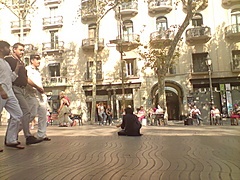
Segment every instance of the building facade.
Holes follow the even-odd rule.
[[[154,71],[147,67],[143,69],[144,61],[139,54],[139,49],[143,46],[153,46],[157,43],[171,40],[173,35],[165,32],[172,26],[181,24],[186,16],[186,6],[181,4],[175,5],[175,0],[133,0],[123,4],[112,10],[101,20],[98,47],[96,83],[97,95],[92,98],[92,75],[94,55],[94,48],[96,25],[96,9],[90,8],[89,4],[93,0],[37,0],[35,4],[36,8],[28,13],[22,27],[19,26],[19,18],[6,8],[0,9],[0,38],[12,44],[19,41],[19,37],[22,36],[22,43],[26,44],[25,59],[27,63],[30,53],[38,53],[42,55],[41,68],[45,90],[49,98],[49,102],[54,112],[59,106],[58,93],[64,90],[71,100],[73,112],[77,115],[80,108],[83,113],[83,118],[86,122],[90,118],[91,104],[94,97],[99,102],[111,105],[115,119],[120,117],[123,98],[123,91],[126,105],[130,105],[136,109],[142,105],[147,109],[157,105],[157,77]],[[203,113],[203,117],[207,118],[210,108],[211,96],[210,85],[212,84],[212,93],[214,103],[227,117],[233,104],[240,103],[240,83],[239,79],[240,65],[240,0],[205,0],[199,11],[194,15],[182,38],[180,49],[181,54],[177,62],[170,68],[166,78],[166,87],[165,87],[169,120],[177,120],[188,113],[188,104],[195,103]],[[209,70],[206,61],[207,57],[212,63]],[[122,38],[120,50],[117,41]],[[209,74],[211,77],[211,84]]]

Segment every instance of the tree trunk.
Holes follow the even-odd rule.
[[[99,28],[100,22],[99,20],[96,24],[96,27],[94,39],[94,57],[92,71],[92,103],[91,116],[91,120],[90,124],[94,124],[96,115],[96,90],[97,92],[96,88],[97,76],[97,66],[96,68],[97,64],[98,52],[99,36]],[[97,13],[98,11],[98,4],[97,5]],[[97,0],[96,3],[98,3],[99,2]]]

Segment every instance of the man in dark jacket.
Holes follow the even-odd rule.
[[[140,129],[142,126],[140,122],[139,123],[138,118],[137,116],[133,114],[133,109],[128,107],[128,108],[125,109],[125,116],[124,114],[122,124],[118,125],[117,126],[117,127],[121,127],[123,129],[117,133],[119,134],[117,135],[128,136],[140,136],[143,134],[140,134]]]

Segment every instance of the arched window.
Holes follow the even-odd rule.
[[[168,29],[167,18],[162,16],[160,18],[159,16],[156,20],[156,30],[159,31],[166,31]]]
[[[195,13],[192,19],[192,26],[196,27],[197,26],[202,26],[203,24],[203,19],[201,14],[200,13],[196,13],[196,15]]]

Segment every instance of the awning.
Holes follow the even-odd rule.
[[[228,77],[224,78],[212,78],[212,84],[226,84],[230,83],[228,84],[240,85],[240,77]],[[203,78],[205,79],[201,78],[203,79],[190,79],[190,82],[194,85],[209,85],[209,78]]]

